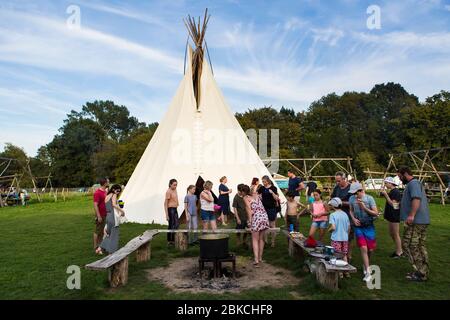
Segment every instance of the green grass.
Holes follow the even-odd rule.
[[[128,285],[114,290],[108,288],[107,273],[84,270],[84,265],[97,259],[92,250],[92,240],[93,222],[91,197],[79,196],[64,202],[33,203],[27,207],[9,207],[0,209],[0,299],[256,299],[292,299],[299,297],[306,299],[450,299],[450,252],[448,248],[450,237],[450,208],[431,203],[432,224],[429,229],[428,245],[431,267],[430,280],[426,283],[409,283],[403,277],[411,269],[406,259],[392,260],[388,257],[393,250],[393,244],[387,233],[387,223],[381,219],[377,223],[377,234],[378,247],[371,262],[380,266],[382,274],[382,290],[368,290],[362,281],[360,271],[350,279],[341,281],[341,289],[337,292],[330,292],[319,287],[311,275],[303,272],[301,266],[288,256],[286,239],[279,235],[276,249],[267,248],[265,252],[265,260],[275,265],[286,268],[302,279],[300,284],[279,289],[267,288],[246,291],[239,294],[212,295],[208,294],[177,294],[167,289],[157,282],[147,281],[145,274],[146,269],[165,266],[179,256],[198,256],[198,246],[190,248],[186,253],[179,253],[174,248],[167,249],[164,235],[157,236],[152,243],[152,258],[149,262],[137,264],[132,257],[130,261]],[[81,290],[68,290],[66,286],[66,268],[71,265],[81,266]],[[155,228],[156,226],[132,224],[121,225],[121,245],[149,228]],[[250,255],[250,252],[235,248],[234,236],[230,243],[231,250],[241,255]],[[301,231],[306,234],[311,221],[306,217],[301,219]],[[353,264],[359,269],[361,265],[359,250],[355,248]],[[377,200],[381,207],[383,201]]]

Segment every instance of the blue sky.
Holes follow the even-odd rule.
[[[268,106],[293,108],[298,111],[306,109],[311,102],[330,92],[368,91],[377,83],[396,81],[422,100],[443,89],[450,90],[450,0],[359,1],[354,0],[325,1],[319,0],[269,1],[244,0],[200,1],[95,1],[91,0],[69,1],[18,1],[0,0],[0,151],[6,141],[23,147],[30,155],[34,155],[38,147],[51,141],[66,115],[72,109],[79,110],[86,101],[108,99],[127,106],[133,115],[146,122],[160,121],[183,74],[184,49],[187,35],[182,19],[188,14],[199,16],[207,6],[212,17],[207,32],[207,41],[216,78],[232,109],[239,112],[252,107]],[[369,5],[378,5],[381,10],[381,29],[369,30],[366,25]],[[66,11],[70,5],[80,6],[80,29],[69,28],[66,23],[70,15]]]

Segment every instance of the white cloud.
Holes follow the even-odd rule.
[[[44,68],[76,72],[100,74],[110,74],[151,86],[159,86],[167,84],[160,76],[161,72],[168,74],[180,74],[182,69],[182,59],[164,51],[139,44],[114,36],[84,27],[79,30],[68,29],[63,21],[4,10],[0,14],[0,60],[30,65]]]

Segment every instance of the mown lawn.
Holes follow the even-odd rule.
[[[382,290],[368,290],[362,280],[361,270],[350,279],[342,281],[341,291],[335,293],[319,288],[312,275],[303,272],[301,266],[288,256],[286,240],[280,235],[275,249],[267,248],[264,260],[273,264],[292,270],[295,275],[302,278],[301,284],[280,289],[264,288],[244,292],[238,295],[234,294],[213,295],[209,294],[175,294],[156,282],[149,282],[144,275],[146,269],[167,265],[172,259],[182,256],[198,256],[198,246],[193,247],[183,254],[167,248],[164,235],[157,236],[152,243],[152,258],[149,262],[138,264],[134,262],[134,258],[130,259],[128,286],[112,290],[108,288],[107,273],[84,270],[83,266],[96,259],[92,249],[92,236],[93,226],[91,197],[80,197],[66,202],[32,203],[29,207],[0,208],[0,299],[294,299],[298,298],[307,299],[450,299],[450,208],[435,204],[431,204],[432,224],[429,230],[428,245],[431,267],[430,280],[426,283],[409,283],[403,277],[411,269],[406,259],[393,260],[388,257],[393,250],[393,244],[387,232],[387,221],[377,220],[378,248],[371,262],[381,267],[382,277]],[[126,224],[121,227],[121,241],[122,245],[147,229],[158,227],[153,225]],[[71,265],[81,266],[81,290],[70,290],[66,288],[67,268]],[[230,243],[231,250],[243,255],[250,255],[250,251],[234,248],[234,237]],[[353,264],[360,270],[361,262],[357,248],[354,254]],[[305,233],[309,228],[309,219],[305,217],[301,221],[301,231]],[[382,208],[383,201],[377,200]]]

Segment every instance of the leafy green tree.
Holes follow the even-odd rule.
[[[98,178],[93,169],[91,161],[91,156],[97,152],[106,138],[103,128],[96,122],[90,119],[70,117],[65,121],[64,127],[60,128],[60,133],[54,137],[53,141],[46,146],[51,159],[55,185],[68,187],[89,186]]]
[[[117,182],[125,184],[131,176],[136,166],[149,143],[158,126],[158,123],[152,123],[147,127],[138,129],[125,141],[117,147],[116,162],[116,167],[114,171],[114,175]]]
[[[139,122],[137,118],[130,116],[129,110],[123,105],[120,106],[111,101],[94,101],[93,103],[87,102],[82,108],[81,112],[72,111],[70,117],[90,119],[99,124],[107,136],[108,137],[117,142],[122,140],[127,137],[132,131],[145,126],[145,123]]]

